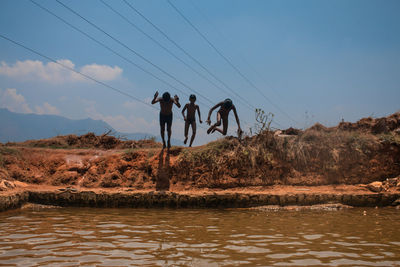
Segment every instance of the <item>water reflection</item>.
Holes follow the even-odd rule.
[[[103,266],[154,265],[164,266],[168,265],[219,266],[223,265],[274,266],[302,266],[307,265],[326,266],[393,266],[400,265],[400,214],[397,210],[389,208],[368,210],[366,217],[360,209],[333,212],[301,211],[264,212],[240,210],[180,210],[99,209],[67,208],[65,209],[52,209],[11,211],[0,214],[0,265],[16,266],[93,265]]]

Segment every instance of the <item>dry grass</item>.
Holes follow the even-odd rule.
[[[61,149],[85,149],[89,148],[108,149],[124,149],[147,148],[153,148],[161,146],[158,142],[157,144],[154,139],[138,140],[127,140],[125,141],[117,137],[105,134],[98,136],[93,133],[87,133],[87,134],[79,136],[73,134],[64,136],[57,136],[52,138],[37,140],[29,140],[24,142],[16,143],[9,143],[6,145],[13,146],[38,147],[42,148]]]
[[[176,165],[176,173],[183,179],[193,179],[199,186],[218,187],[223,187],[251,185],[293,184],[306,185],[336,184],[341,183],[353,184],[381,180],[400,173],[400,155],[399,136],[394,134],[376,135],[361,131],[347,131],[326,128],[321,125],[317,125],[297,135],[275,135],[270,131],[265,131],[253,137],[248,137],[241,141],[232,137],[215,141],[200,149],[189,151],[185,151],[180,155]],[[382,166],[377,166],[376,162],[382,162]],[[385,151],[389,149],[389,154]]]

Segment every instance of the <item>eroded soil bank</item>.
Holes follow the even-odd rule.
[[[400,192],[400,112],[383,118],[366,118],[354,123],[342,122],[338,126],[328,128],[318,124],[306,130],[292,129],[272,131],[267,129],[253,136],[247,136],[242,139],[227,137],[195,148],[175,147],[169,150],[162,150],[161,145],[152,140],[126,141],[107,135],[97,136],[90,133],[80,136],[72,135],[15,143],[0,144],[0,210],[16,207],[26,202],[66,206],[121,207],[245,207],[267,205],[306,205],[330,203],[340,203],[353,206],[381,206],[392,205]]]
[[[151,208],[241,208],[273,205],[278,206],[303,206],[338,203],[349,206],[360,207],[391,206],[400,204],[400,192],[373,193],[357,186],[327,186],[307,187],[285,186],[275,186],[277,187],[221,190],[203,190],[170,192],[172,191],[132,191],[132,189],[107,190],[101,189],[79,191],[74,189],[69,189],[48,187],[43,189],[36,187],[9,191],[0,195],[0,211],[19,207],[27,202],[47,205],[89,207],[112,207]]]

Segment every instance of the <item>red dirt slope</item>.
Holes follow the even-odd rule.
[[[382,180],[400,175],[400,112],[386,118],[372,119],[363,119],[356,123],[342,123],[335,127],[328,128],[318,124],[304,131],[293,129],[285,131],[265,131],[258,135],[239,140],[230,136],[200,147],[190,148],[174,147],[169,152],[161,150],[160,144],[150,140],[140,141],[124,141],[106,135],[96,136],[90,133],[82,136],[60,136],[49,139],[28,141],[21,143],[0,144],[0,179],[25,182],[32,184],[110,188],[119,187],[130,187],[136,189],[167,189],[226,188],[277,185],[318,185],[367,183],[377,180]]]

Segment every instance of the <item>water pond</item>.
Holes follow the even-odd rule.
[[[219,210],[205,209],[111,209],[89,208],[30,208],[0,213],[0,266],[168,266],[222,266],[226,265],[261,266],[400,266],[400,211],[393,208],[371,209],[353,209],[337,211],[263,211],[236,209]]]

